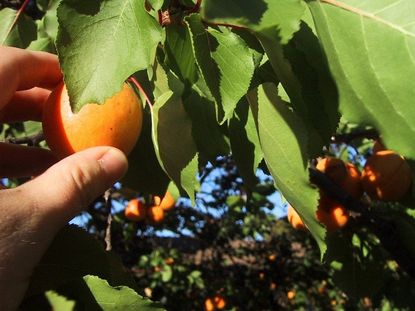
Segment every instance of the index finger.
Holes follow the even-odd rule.
[[[50,89],[57,85],[62,79],[62,74],[59,66],[59,62],[57,56],[46,52],[37,52],[8,47],[0,47],[0,109],[2,109],[11,99],[15,91],[29,89],[37,86]]]

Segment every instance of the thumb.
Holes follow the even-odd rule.
[[[31,204],[32,214],[36,220],[49,227],[49,229],[58,229],[79,213],[95,199],[109,188],[117,180],[123,176],[127,169],[128,165],[126,157],[120,150],[110,147],[95,147],[74,154],[57,163],[51,167],[41,175],[21,186],[21,192]]]

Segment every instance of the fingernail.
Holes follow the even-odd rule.
[[[120,179],[126,172],[128,168],[128,161],[126,157],[123,152],[115,148],[109,148],[102,156],[98,161],[107,174],[112,183]]]

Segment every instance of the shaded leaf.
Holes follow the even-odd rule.
[[[26,296],[28,297],[39,294],[51,289],[56,289],[65,284],[78,279],[83,276],[89,274],[97,275],[109,280],[113,285],[119,285],[123,284],[135,286],[135,284],[125,273],[122,269],[118,269],[118,275],[114,269],[116,263],[107,257],[107,252],[103,249],[102,245],[83,229],[72,225],[66,227],[58,233],[39,264],[35,268]],[[112,277],[115,280],[122,280],[122,283],[112,283]]]
[[[25,48],[34,40],[36,40],[37,34],[37,28],[35,22],[30,18],[24,14],[20,15],[15,25],[13,25],[16,15],[17,11],[13,10],[9,8],[5,8],[0,11],[0,45],[11,46],[21,48]]]
[[[181,26],[171,25],[166,30],[166,37],[165,48],[168,59],[167,62],[171,69],[177,74],[181,81],[186,82],[192,85],[197,79],[197,68],[195,59],[193,54],[191,38],[189,33],[186,27]]]
[[[155,146],[156,154],[160,163],[166,172],[178,187],[182,187],[194,203],[194,193],[198,186],[196,176],[198,172],[197,151],[195,143],[192,136],[192,123],[184,108],[180,97],[175,96],[170,90],[157,99],[153,107],[153,142]]]
[[[206,29],[200,18],[196,13],[186,18],[186,22],[190,31],[196,62],[205,81],[218,106],[217,117],[220,123],[231,117],[232,113],[241,97],[247,92],[255,69],[254,58],[254,54],[244,40],[235,33],[225,28],[219,30],[211,28]]]
[[[325,252],[326,246],[324,241],[325,237],[325,229],[317,221],[315,216],[319,194],[317,190],[309,183],[307,145],[309,137],[305,125],[297,115],[289,109],[288,104],[279,98],[277,92],[277,87],[270,82],[259,87],[257,91],[252,91],[248,94],[248,98],[257,126],[261,145],[265,161],[274,179],[276,186],[281,192],[287,200],[302,216],[307,226],[319,245],[322,256]]]
[[[317,38],[306,24],[302,22],[300,31],[297,32],[289,43],[285,45],[281,45],[278,40],[275,33],[271,30],[258,36],[282,85],[290,98],[290,102],[297,113],[303,120],[308,128],[309,132],[308,148],[311,157],[315,157],[320,154],[323,146],[328,143],[331,136],[335,133],[339,119],[338,106],[338,97],[336,87],[331,75],[326,61]]]
[[[221,23],[243,27],[247,27],[257,32],[274,27],[277,31],[279,36],[283,42],[288,42],[294,32],[298,30],[300,19],[304,13],[305,6],[303,2],[298,0],[257,0],[254,4],[249,0],[241,0],[237,1],[225,0],[204,0],[202,8],[202,14],[205,20],[215,23]]]
[[[71,311],[75,309],[75,301],[71,300],[69,300],[53,291],[49,291],[45,294],[52,310],[67,311]]]
[[[124,186],[131,188],[139,192],[162,195],[164,194],[170,179],[166,174],[160,165],[155,152],[152,137],[152,133],[151,116],[148,108],[143,111],[143,125],[139,140],[128,157],[129,164],[128,171],[121,181]]]
[[[340,101],[340,109],[345,118],[349,121],[372,126],[379,130],[386,145],[403,155],[415,158],[415,123],[413,122],[415,115],[413,100],[415,96],[415,37],[415,3],[411,0],[383,0],[375,1],[353,0],[341,0],[337,1],[308,1],[315,22],[317,31],[327,57],[339,91]]]
[[[84,281],[95,301],[102,310],[123,310],[121,311],[136,310],[150,311],[165,310],[157,304],[139,295],[133,290],[125,286],[113,287],[110,286],[107,281],[101,279],[95,276],[84,276]]]
[[[192,135],[197,146],[198,151],[212,161],[214,161],[217,156],[229,154],[230,149],[229,144],[220,127],[216,120],[214,103],[208,100],[199,92],[192,90],[189,96],[184,99],[183,104],[191,119],[192,125]],[[193,88],[197,88],[196,84]]]
[[[257,130],[254,118],[248,102],[245,96],[238,104],[233,116],[229,121],[229,136],[232,149],[232,154],[237,166],[238,170],[242,177],[247,187],[252,189],[258,182],[258,178],[256,176],[256,170],[263,157]]]

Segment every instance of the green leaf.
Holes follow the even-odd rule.
[[[168,185],[170,180],[160,165],[153,145],[152,134],[151,115],[147,107],[143,112],[143,121],[142,130],[138,141],[128,157],[129,164],[128,171],[121,181],[123,185],[139,192],[150,194],[156,194],[160,195],[164,194]]]
[[[100,308],[105,311],[119,310],[126,311],[132,310],[153,311],[160,311],[165,310],[157,304],[150,301],[150,300],[139,295],[132,289],[126,286],[112,287],[109,285],[107,281],[103,280],[96,276],[90,276],[90,275],[83,278],[86,286],[87,286],[93,299],[92,303],[99,305]]]
[[[294,32],[298,31],[300,19],[304,13],[305,6],[302,0],[258,0],[254,3],[250,0],[241,0],[237,1],[225,0],[204,0],[202,8],[202,14],[205,19],[213,23],[227,24],[242,27],[246,27],[258,32],[265,29],[274,28],[278,30],[278,35],[283,43],[288,42]]]
[[[248,98],[257,126],[261,145],[265,161],[274,179],[276,186],[287,200],[301,215],[305,223],[316,240],[320,248],[321,255],[325,254],[326,246],[324,241],[325,237],[325,229],[317,222],[315,214],[317,209],[319,194],[317,190],[309,182],[307,145],[309,139],[307,130],[304,124],[293,111],[289,109],[288,103],[281,100],[278,96],[277,91],[277,87],[271,83],[267,83],[249,93]]]
[[[238,170],[242,177],[247,187],[252,189],[258,182],[258,178],[256,176],[256,170],[263,157],[257,130],[254,118],[248,102],[245,96],[239,103],[232,117],[229,122],[229,136],[232,149],[232,154],[237,166]]]
[[[254,53],[243,39],[235,33],[225,28],[219,30],[211,28],[206,29],[199,15],[193,14],[185,19],[191,35],[196,62],[204,79],[218,106],[217,118],[221,123],[230,118],[240,98],[246,93],[248,89],[255,70],[254,57]]]
[[[168,282],[172,279],[173,273],[171,266],[165,265],[162,270],[161,273],[162,281],[167,283]]]
[[[331,263],[331,266],[334,271],[333,276],[333,280],[337,286],[344,291],[347,295],[356,299],[367,297],[373,297],[376,293],[389,279],[382,277],[385,273],[385,268],[379,264],[379,258],[383,258],[382,251],[377,247],[371,248],[368,256],[364,256],[359,249],[353,246],[351,242],[340,236],[333,235],[328,238],[328,250],[325,258]]]
[[[192,123],[192,135],[197,146],[198,152],[206,157],[210,160],[214,161],[217,156],[229,154],[230,151],[229,144],[216,120],[214,103],[208,100],[199,92],[192,90],[189,96],[184,99],[183,104],[191,119]],[[198,85],[194,85],[193,88],[196,89]]]
[[[168,58],[167,63],[173,71],[177,74],[181,81],[186,83],[193,84],[197,79],[197,67],[192,48],[192,44],[189,32],[186,27],[176,25],[172,25],[166,28],[166,39],[165,46],[166,54]]]
[[[45,294],[52,310],[67,311],[71,311],[75,309],[75,301],[71,300],[69,300],[53,291],[49,291]]]
[[[312,12],[318,34],[323,46],[339,91],[340,103],[340,109],[347,121],[373,126],[379,131],[385,144],[390,148],[406,156],[415,158],[415,130],[413,102],[415,95],[415,23],[415,13],[413,0],[380,0],[376,1],[352,0],[324,1],[310,1],[308,4]]]
[[[123,82],[136,71],[145,69],[153,63],[157,46],[162,37],[161,28],[157,21],[147,13],[144,7],[144,0],[92,0],[86,2],[82,0],[63,0],[58,9],[59,28],[57,42],[57,49],[72,106],[76,112],[86,103],[101,103],[121,89]]]
[[[16,23],[17,24],[12,25],[16,17],[16,11],[9,8],[5,8],[0,11],[0,45],[10,46],[22,48],[26,48],[32,41],[36,39],[37,35],[37,30],[35,22],[30,18],[24,14],[20,15]]]
[[[338,96],[336,87],[331,75],[323,53],[317,38],[309,27],[305,23],[301,23],[301,28],[287,45],[281,45],[278,40],[274,31],[270,30],[258,35],[263,46],[277,75],[289,97],[293,108],[304,121],[309,131],[309,140],[308,147],[310,156],[314,157],[320,154],[323,146],[329,142],[330,138],[335,132],[339,121],[338,104]]]
[[[46,13],[42,19],[43,27],[45,28],[43,28],[47,35],[51,38],[52,42],[55,42],[58,32],[58,25],[57,12],[58,4],[59,6],[61,0],[50,0],[48,4],[46,11],[45,10]]]
[[[183,106],[181,98],[176,96],[170,90],[157,99],[153,107],[153,141],[158,159],[165,171],[175,183],[178,187],[182,187],[194,203],[194,193],[198,188],[198,183],[196,177],[198,170],[197,152],[196,145],[192,136],[192,123]]]
[[[84,230],[75,226],[68,226],[61,230],[55,238],[40,262],[35,269],[26,295],[28,297],[39,294],[51,289],[56,289],[65,284],[75,280],[88,274],[92,274],[100,276],[109,280],[113,285],[124,285],[135,286],[135,282],[125,276],[125,272],[118,268],[118,274],[113,271],[115,266],[114,260],[107,257],[107,254],[100,243]],[[117,280],[122,280],[124,283],[112,283],[112,279]]]
[[[163,5],[164,1],[165,0],[146,0],[149,2],[153,9],[157,11],[161,9]]]

